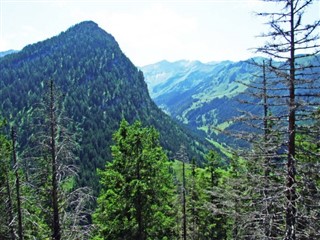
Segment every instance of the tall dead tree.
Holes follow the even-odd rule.
[[[72,120],[66,117],[63,111],[63,96],[51,79],[43,101],[39,103],[39,107],[34,108],[33,114],[35,125],[35,134],[31,135],[30,145],[34,146],[28,154],[32,156],[34,163],[29,172],[30,185],[35,186],[35,193],[38,196],[36,200],[41,208],[41,215],[51,231],[51,238],[54,240],[67,239],[88,239],[91,228],[88,223],[88,202],[91,198],[91,191],[87,188],[77,188],[76,183],[77,169],[74,163],[76,159],[75,152],[78,146],[75,140],[75,134],[69,131],[73,124]],[[50,236],[42,236],[48,238]]]
[[[190,196],[189,204],[190,206],[190,222],[191,226],[190,227],[190,231],[191,239],[197,239],[199,238],[198,227],[199,216],[199,212],[197,204],[199,201],[199,195],[197,187],[197,179],[195,158],[192,158],[191,165],[191,177]]]
[[[16,141],[16,131],[14,127],[12,127],[11,138],[12,136],[12,148],[13,162],[15,177],[16,198],[17,207],[18,223],[18,235],[20,240],[23,240],[24,238],[23,231],[22,214],[21,199],[20,188],[21,188],[19,172],[19,165],[17,160]]]
[[[277,152],[281,147],[278,135],[281,130],[276,117],[272,112],[279,107],[276,101],[278,89],[278,77],[271,73],[269,69],[273,61],[270,60],[258,58],[249,60],[250,67],[256,69],[250,80],[243,81],[239,82],[247,88],[238,101],[242,104],[244,110],[240,112],[242,114],[235,119],[244,128],[236,133],[241,140],[246,142],[250,147],[238,152],[244,160],[245,158],[246,172],[242,178],[244,190],[240,193],[244,195],[237,202],[242,204],[242,212],[239,216],[238,233],[238,238],[246,237],[263,238],[271,238],[274,234],[281,224],[281,220],[274,218],[274,213],[278,211],[276,206],[279,201],[279,194],[284,190],[277,184],[278,176],[281,175],[275,166],[278,157]],[[235,187],[239,184],[237,180]]]
[[[307,114],[306,111],[313,111],[315,106],[320,103],[314,99],[319,97],[319,79],[314,77],[310,69],[317,67],[307,61],[312,56],[319,54],[319,34],[317,30],[320,25],[318,17],[311,23],[305,23],[306,10],[316,1],[310,0],[264,0],[271,3],[278,3],[283,7],[275,12],[261,13],[257,14],[268,18],[268,23],[271,31],[261,36],[270,39],[264,46],[257,49],[258,52],[263,53],[275,60],[282,62],[271,67],[272,71],[282,80],[283,91],[279,98],[284,99],[283,103],[287,105],[287,113],[280,117],[287,126],[286,139],[285,144],[287,155],[286,166],[287,170],[286,183],[286,201],[285,212],[286,229],[284,239],[289,240],[293,240],[297,238],[297,220],[299,212],[297,208],[297,175],[296,140],[298,125],[299,121],[306,121]]]
[[[185,162],[182,162],[182,209],[183,219],[183,223],[182,227],[183,231],[182,237],[183,235],[183,240],[186,240],[187,238],[187,222],[186,207],[187,203],[186,202],[186,181],[185,166]]]
[[[183,145],[181,145],[179,150],[176,155],[176,158],[182,162],[182,182],[181,191],[182,211],[182,239],[185,240],[187,239],[187,214],[187,200],[186,196],[187,192],[186,181],[186,174],[185,163],[189,162],[188,157],[186,151],[186,147]]]
[[[53,228],[52,238],[55,240],[60,240],[61,238],[61,233],[59,208],[58,197],[58,187],[57,170],[58,166],[56,152],[57,151],[56,144],[57,133],[56,112],[56,106],[55,95],[53,81],[50,81],[50,102],[49,112],[50,134],[50,151],[51,155],[52,181],[51,192],[53,213],[53,217],[52,230]]]

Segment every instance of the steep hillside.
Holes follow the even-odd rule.
[[[59,35],[47,40],[26,47],[18,53],[8,55],[0,59],[1,78],[0,83],[0,114],[18,126],[21,146],[28,146],[27,138],[32,134],[28,131],[32,122],[32,111],[41,100],[47,90],[47,82],[52,79],[64,95],[63,100],[63,106],[66,116],[72,119],[68,128],[77,132],[80,146],[78,166],[80,167],[80,185],[97,186],[96,168],[104,167],[105,161],[111,160],[110,147],[112,134],[118,127],[120,120],[124,117],[129,123],[139,119],[146,125],[154,125],[160,132],[161,144],[172,157],[182,144],[186,145],[190,157],[195,155],[199,160],[205,151],[204,142],[200,144],[198,140],[183,130],[156,106],[149,96],[142,72],[138,70],[122,52],[114,38],[99,27],[96,23],[89,21],[75,25]]]

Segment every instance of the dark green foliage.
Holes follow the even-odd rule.
[[[226,182],[232,179],[230,172],[221,167],[225,165],[224,161],[219,154],[211,150],[206,156],[207,164],[203,167],[197,167],[193,158],[190,163],[181,163],[182,159],[188,162],[188,159],[180,150],[176,157],[181,161],[175,161],[173,165],[175,179],[178,190],[180,193],[180,202],[179,207],[180,213],[179,215],[180,221],[178,222],[180,229],[181,240],[185,237],[184,230],[184,222],[186,226],[186,239],[226,239],[228,233],[232,231],[232,226],[230,226],[230,219],[233,219],[227,215],[229,215],[230,208],[227,207],[227,196],[230,196],[230,187]]]
[[[208,183],[207,191],[209,192],[209,196],[207,200],[210,206],[215,206],[215,208],[211,208],[212,214],[209,215],[207,219],[207,229],[206,233],[207,237],[215,239],[226,239],[227,235],[226,225],[227,223],[227,219],[226,215],[223,211],[222,201],[216,193],[216,189],[220,186],[219,182],[222,177],[220,168],[222,163],[221,158],[217,153],[211,150],[206,156],[207,163],[206,170],[209,175],[207,179]]]
[[[174,199],[174,189],[172,178],[169,173],[169,164],[166,156],[159,143],[159,136],[157,132],[154,128],[143,128],[139,122],[129,125],[126,121],[122,121],[119,129],[114,135],[115,145],[112,146],[112,151],[113,161],[106,164],[106,170],[98,171],[101,179],[102,190],[98,199],[98,207],[94,215],[94,222],[97,228],[97,235],[95,239],[135,239],[139,240],[148,239],[176,239],[175,224],[175,213],[173,205]]]
[[[12,147],[10,142],[7,137],[3,132],[4,124],[5,126],[5,121],[0,118],[0,131],[1,129],[0,138],[0,211],[2,215],[0,219],[0,239],[13,239],[15,232],[15,226],[13,222],[14,218],[13,197],[13,178],[12,167],[10,159]]]
[[[33,187],[30,183],[26,181],[26,175],[22,168],[22,161],[15,156],[12,160],[13,150],[13,144],[7,136],[9,131],[4,129],[1,121],[0,126],[1,130],[0,141],[0,158],[1,164],[0,179],[1,177],[0,186],[0,207],[2,215],[0,219],[0,239],[30,239],[34,237],[38,239],[47,236],[46,233],[49,232],[48,227],[45,223],[38,204],[38,200]],[[17,186],[19,187],[17,192]]]
[[[29,130],[35,120],[30,116],[30,111],[35,108],[40,96],[45,92],[48,81],[52,79],[65,95],[62,105],[67,117],[73,120],[66,127],[72,132],[77,133],[77,142],[81,145],[77,153],[80,157],[76,164],[80,168],[78,183],[82,186],[93,186],[97,193],[98,180],[95,170],[103,167],[106,159],[111,159],[110,147],[112,133],[118,128],[120,120],[124,117],[131,123],[138,119],[145,124],[155,126],[161,133],[160,141],[170,156],[179,149],[180,143],[185,143],[188,153],[201,161],[201,156],[205,150],[205,142],[201,143],[176,124],[167,116],[158,109],[149,96],[142,72],[138,70],[122,52],[114,38],[99,27],[93,22],[88,21],[78,24],[57,36],[42,42],[28,46],[17,53],[8,55],[0,59],[0,113],[11,122],[15,122],[20,132],[19,141],[22,148],[26,147],[28,138],[31,134]]]
[[[319,136],[320,128],[320,109],[311,117],[315,120],[308,128],[308,134],[299,134],[296,141],[297,147],[297,157],[302,162],[297,167],[297,195],[300,197],[297,203],[300,213],[297,219],[297,231],[300,239],[315,239],[320,237],[320,214],[319,210],[320,204],[320,167],[319,163],[320,145],[320,140]]]

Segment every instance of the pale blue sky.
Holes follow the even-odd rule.
[[[0,0],[0,51],[11,49],[19,50],[29,44],[44,40],[66,30],[71,26],[85,20],[93,20],[102,28],[115,37],[124,53],[132,60],[135,65],[141,66],[165,59],[172,61],[183,59],[194,60],[199,60],[204,62],[226,60],[240,60],[249,58],[254,55],[249,49],[263,44],[261,39],[255,37],[265,31],[264,19],[256,17],[252,12],[257,11],[264,11],[271,5],[257,0],[133,0],[28,0]],[[310,12],[311,18],[320,18],[320,7],[319,0]]]

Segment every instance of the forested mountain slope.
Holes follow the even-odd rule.
[[[186,145],[189,156],[196,156],[199,160],[202,153],[206,151],[204,141],[200,144],[197,140],[172,121],[169,116],[163,113],[150,98],[143,74],[132,63],[123,53],[115,39],[103,30],[95,22],[87,21],[76,25],[59,35],[47,40],[27,46],[19,52],[5,56],[0,59],[0,69],[1,73],[0,86],[0,114],[18,127],[19,144],[22,150],[28,147],[28,139],[32,134],[30,130],[34,120],[33,111],[42,100],[48,89],[48,83],[51,79],[63,95],[61,99],[65,115],[72,120],[67,127],[77,134],[77,141],[80,146],[78,154],[79,158],[76,163],[80,168],[80,184],[96,186],[97,180],[96,169],[104,166],[105,162],[111,160],[110,149],[112,134],[119,127],[120,119],[125,118],[129,123],[139,119],[146,125],[152,125],[160,131],[162,145],[172,157],[182,144]]]

